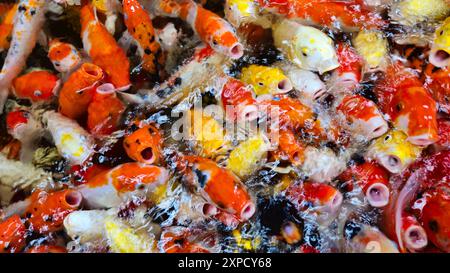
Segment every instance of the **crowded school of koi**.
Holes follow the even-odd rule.
[[[395,253],[422,252],[450,252],[450,0],[28,0],[3,0],[0,7],[0,252],[13,253],[115,252],[124,253],[200,253],[275,252],[289,253],[370,252]],[[173,131],[179,120],[183,120],[183,139],[174,138]],[[277,109],[276,117],[262,109]]]

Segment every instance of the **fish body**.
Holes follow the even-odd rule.
[[[257,2],[263,10],[267,10],[290,19],[295,19],[300,21],[318,25],[326,26],[332,28],[353,31],[365,28],[369,29],[374,28],[378,29],[383,27],[387,24],[378,13],[367,10],[359,1],[309,0],[258,0]]]
[[[430,66],[430,69],[427,68],[424,73],[425,75],[425,81],[424,86],[429,92],[432,97],[438,104],[439,110],[446,113],[450,113],[450,68],[445,68],[432,72],[433,70]]]
[[[3,221],[0,224],[0,239],[1,237],[0,246],[0,253],[11,253],[20,252],[26,245],[26,228],[21,218],[17,215],[14,215]]]
[[[161,52],[161,48],[155,36],[155,31],[150,16],[139,3],[137,0],[127,0],[122,2],[123,10],[125,21],[128,31],[137,42],[139,46],[139,55],[141,56],[143,63],[142,65],[144,69],[151,73],[156,74],[156,70]]]
[[[389,51],[388,42],[383,33],[379,31],[373,30],[361,30],[358,34],[353,40],[353,44],[358,54],[362,57],[364,61],[363,66],[363,71],[364,73],[368,72],[383,71],[385,70],[388,64],[389,60],[388,55]]]
[[[391,10],[389,14],[392,20],[394,20],[403,25],[409,26],[413,26],[418,23],[425,21],[437,21],[443,19],[450,14],[450,8],[447,3],[443,0],[430,0],[426,1],[414,0],[403,0],[395,3],[391,6]]]
[[[0,26],[0,52],[1,52],[8,49],[10,45],[11,38],[11,34],[14,26],[14,18],[16,14],[18,8],[18,4],[15,4],[10,7],[8,7],[8,11],[2,16]]]

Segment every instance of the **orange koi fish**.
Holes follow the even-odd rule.
[[[355,31],[363,28],[370,29],[378,29],[384,27],[386,23],[379,14],[369,11],[358,1],[314,0],[257,0],[261,8],[286,17],[289,19],[296,19],[313,23],[319,25],[336,28],[343,28],[344,30]]]
[[[103,84],[97,88],[91,102],[88,107],[87,111],[88,115],[87,120],[87,127],[90,133],[96,136],[103,136],[108,135],[116,131],[121,115],[125,111],[125,106],[120,99],[116,95],[114,86],[111,84]]]
[[[100,173],[89,179],[86,184],[81,185],[79,189],[86,203],[89,208],[109,208],[119,206],[130,194],[135,195],[139,193],[138,191],[144,193],[149,192],[156,187],[167,181],[169,175],[167,170],[161,167],[139,163],[124,163],[112,169]]]
[[[18,8],[18,4],[17,4],[10,6],[6,4],[0,4],[1,5],[5,5],[5,8],[9,8],[4,15],[0,25],[0,52],[1,52],[9,48],[11,39],[12,39],[11,34],[13,29],[14,19],[15,16]]]
[[[209,202],[215,205],[220,209],[226,212],[235,215],[241,221],[247,221],[255,212],[255,206],[245,187],[235,175],[230,171],[217,165],[217,163],[209,159],[196,156],[182,156],[178,163],[180,171],[184,174],[184,178],[188,184],[195,187],[197,191]]]
[[[345,121],[343,125],[344,127],[355,134],[363,136],[369,140],[376,138],[386,133],[389,128],[381,113],[374,102],[359,95],[349,95],[344,97],[336,110],[343,115]]]
[[[73,211],[75,211],[81,205],[82,195],[78,192],[74,190],[62,190],[57,192],[47,193],[48,192],[38,190],[32,193],[32,195],[26,200],[29,204],[24,214],[26,221],[30,224],[30,228],[39,233],[47,233],[56,231],[62,229],[63,225],[63,221],[66,216]]]
[[[394,124],[394,126],[408,135],[407,140],[413,144],[421,146],[426,146],[435,142],[438,140],[437,129],[437,112],[436,103],[423,86],[420,80],[412,72],[408,71],[400,65],[396,64],[388,67],[384,78],[377,85],[374,90],[378,97],[381,108],[385,114],[389,115]]]
[[[13,91],[16,97],[23,99],[28,99],[34,102],[43,101],[47,101],[51,99],[57,92],[60,86],[60,81],[58,77],[52,73],[48,71],[42,70],[35,70],[19,77],[13,80]]]
[[[158,0],[154,2],[153,7],[156,13],[160,13],[165,16],[178,17],[187,22],[197,34],[201,40],[207,44],[216,51],[221,53],[234,59],[239,59],[244,54],[244,47],[239,41],[232,26],[228,22],[209,10],[205,9],[191,0]]]
[[[222,105],[230,119],[235,120],[239,117],[245,117],[245,120],[255,120],[258,116],[258,111],[254,94],[250,86],[245,85],[244,83],[234,78],[228,77],[226,82],[223,87],[221,94],[221,99]],[[233,111],[226,110],[228,106],[228,108],[232,107]]]
[[[75,119],[80,118],[86,111],[93,98],[96,84],[103,78],[103,72],[101,68],[93,64],[85,63],[80,68],[70,75],[70,76],[64,84],[60,92],[59,99],[59,111],[64,115],[70,118]]]
[[[280,130],[279,135],[278,145],[278,149],[271,154],[278,160],[286,160],[290,162],[295,166],[299,166],[303,164],[305,158],[304,153],[307,145],[303,143],[297,138],[292,130]]]
[[[77,49],[71,44],[59,41],[58,38],[50,41],[49,45],[49,49],[48,56],[54,67],[58,71],[62,73],[71,72],[79,66],[81,62],[81,56]]]
[[[84,48],[91,58],[93,62],[104,70],[107,76],[108,81],[112,83],[117,89],[124,90],[130,86],[129,71],[129,61],[124,51],[117,43],[114,38],[102,24],[97,20],[91,5],[84,5],[80,12],[83,44]]]
[[[301,212],[307,211],[309,215],[315,215],[320,222],[326,222],[336,217],[337,213],[340,209],[343,199],[343,195],[335,188],[325,183],[307,182],[299,183],[289,186],[286,191],[286,196],[289,201],[294,204],[298,211]]]
[[[0,223],[0,253],[12,253],[19,252],[25,247],[26,243],[25,236],[26,238],[26,227],[21,219],[18,215],[14,215]]]
[[[126,0],[122,2],[125,24],[128,30],[128,31],[137,42],[139,46],[139,53],[143,61],[143,68],[154,75],[157,71],[157,63],[161,53],[161,49],[160,45],[155,37],[155,33],[150,16],[142,7],[137,0]]]
[[[389,203],[390,193],[389,174],[386,170],[376,163],[372,162],[364,162],[366,163],[351,166],[338,177],[342,180],[349,186],[354,183],[358,185],[362,190],[369,204],[374,207],[384,207]]]
[[[151,125],[146,125],[125,137],[123,142],[124,148],[128,156],[134,160],[141,163],[151,164],[156,163],[160,160],[161,155],[161,151],[162,137],[160,132],[155,126]]]
[[[426,68],[424,72],[425,80],[424,86],[429,92],[433,98],[439,105],[439,110],[450,114],[450,68],[444,68],[440,69],[435,72],[431,72],[436,68],[430,64]]]

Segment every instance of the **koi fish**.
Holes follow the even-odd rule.
[[[361,225],[360,230],[350,241],[349,246],[351,251],[358,253],[400,253],[395,243],[388,239],[378,228],[366,225]]]
[[[413,26],[420,22],[427,21],[431,22],[436,21],[443,19],[450,14],[450,8],[447,3],[443,0],[432,0],[425,2],[418,0],[403,0],[395,3],[391,6],[389,15],[392,20],[394,20],[403,25],[409,26]]]
[[[237,28],[244,24],[253,23],[263,23],[264,21],[259,14],[259,8],[253,0],[226,0],[224,9],[225,17],[230,24]]]
[[[116,131],[118,126],[121,115],[125,110],[125,106],[122,102],[116,95],[114,86],[111,84],[103,84],[97,88],[95,93],[87,109],[87,128],[90,133],[95,136],[103,136],[108,135]]]
[[[257,2],[263,10],[267,10],[290,19],[296,19],[301,21],[329,27],[337,29],[341,28],[348,31],[355,31],[363,28],[372,29],[378,29],[384,27],[386,23],[379,14],[368,10],[358,1],[309,0],[258,0]]]
[[[390,195],[389,173],[383,168],[377,164],[373,162],[367,162],[357,165],[353,165],[339,176],[341,180],[347,181],[344,183],[354,183],[358,185],[362,190],[369,204],[374,207],[384,207],[389,203]]]
[[[264,66],[255,65],[251,65],[248,67],[244,67],[242,70],[240,80],[247,84],[252,85],[256,94],[256,95],[275,94],[280,94],[288,92],[292,90],[292,85],[290,81],[279,68],[275,68]]]
[[[93,64],[88,63],[84,63],[81,67],[72,73],[63,85],[59,95],[59,111],[64,115],[72,119],[80,118],[87,111],[89,104],[90,104],[95,93],[95,87],[99,81],[103,78],[103,72],[101,68]]]
[[[388,64],[389,59],[388,58],[389,49],[387,40],[384,36],[382,32],[374,30],[361,30],[358,34],[353,40],[353,44],[358,54],[362,57],[364,61],[363,68],[363,73],[379,71],[384,71]]]
[[[260,133],[243,141],[231,151],[227,161],[227,168],[233,172],[233,173],[242,178],[251,175],[257,167],[264,163],[265,159],[270,148],[269,140],[266,136]]]
[[[139,163],[125,163],[115,167],[115,168],[100,173],[87,181],[87,183],[79,186],[78,190],[82,195],[88,207],[93,209],[117,207],[131,194],[135,195],[141,193],[146,194],[158,186],[166,182],[168,178],[168,171],[161,167]]]
[[[190,228],[173,226],[163,229],[160,240],[158,243],[161,252],[166,253],[210,253],[210,250],[202,245],[201,243],[197,243],[198,238],[195,237],[189,229]]]
[[[376,160],[376,161],[390,172],[393,173],[400,173],[412,163],[420,156],[422,149],[421,147],[414,145],[407,141],[407,135],[401,131],[397,130],[392,130],[375,140],[369,147],[367,153],[367,158]]]
[[[49,47],[48,56],[54,67],[58,72],[65,73],[70,72],[78,68],[82,61],[81,56],[77,49],[71,44],[63,42],[57,39],[54,39],[49,42]]]
[[[11,35],[14,25],[14,18],[17,12],[18,8],[18,4],[15,4],[11,6],[6,7],[9,8],[7,12],[1,17],[3,17],[0,24],[0,52],[1,52],[8,49],[10,45],[11,37],[12,39]]]
[[[437,67],[445,67],[449,66],[450,60],[450,20],[448,17],[442,24],[439,28],[437,28],[435,33],[435,37],[432,44],[430,53],[429,58],[430,63]],[[446,7],[449,11],[450,14],[450,7]]]
[[[388,68],[384,78],[376,86],[374,91],[377,95],[381,108],[385,114],[389,115],[396,128],[406,133],[408,136],[407,140],[415,145],[422,146],[426,146],[437,141],[437,114],[436,103],[427,92],[420,81],[416,76],[399,65],[393,65]]]
[[[228,118],[232,120],[240,119],[244,118],[244,119],[249,121],[254,120],[258,117],[258,110],[256,105],[256,101],[253,90],[250,86],[246,86],[243,82],[233,78],[228,77],[222,89],[221,96],[221,103],[223,107],[226,112]]]
[[[214,50],[234,59],[238,59],[242,57],[244,52],[244,47],[239,41],[232,26],[228,22],[209,10],[205,9],[191,0],[182,0],[178,1],[172,0],[159,0],[154,2],[153,6],[156,13],[167,16],[174,17],[178,17],[187,22],[192,28],[203,42],[207,44]]]
[[[94,138],[87,132],[76,122],[54,111],[48,111],[43,114],[43,119],[46,124],[46,128],[50,133],[57,148],[60,154],[73,165],[81,165],[94,153]]]
[[[186,124],[189,124],[188,131],[189,135],[189,139],[193,141],[199,153],[206,157],[215,157],[219,155],[224,154],[229,148],[231,144],[227,138],[225,134],[225,128],[216,120],[210,115],[201,111],[191,110],[187,112],[186,119]]]
[[[421,213],[421,220],[426,231],[427,236],[432,243],[440,249],[446,252],[450,252],[450,245],[449,241],[450,235],[449,213],[450,203],[450,198],[448,194],[448,187],[444,190],[439,190],[436,192],[431,194],[431,196],[427,198],[426,202],[423,206]]]
[[[362,72],[363,60],[361,56],[356,52],[356,50],[349,45],[344,43],[338,44],[336,52],[338,57],[338,61],[340,65],[333,73],[333,78],[331,81],[333,85],[331,88],[341,87],[341,86],[352,90],[358,86],[362,78]]]
[[[109,33],[110,33],[114,36],[115,31],[115,27],[118,16],[119,11],[121,6],[119,1],[117,0],[93,0],[91,3],[96,9],[106,15],[105,26]]]
[[[243,184],[240,181],[232,172],[224,168],[219,167],[214,161],[202,157],[194,156],[182,156],[179,160],[178,167],[185,176],[184,179],[190,185],[194,186],[201,195],[206,200],[215,205],[220,209],[226,212],[235,215],[241,221],[247,221],[255,212],[255,206]]]
[[[14,22],[14,27],[12,31],[12,38],[10,48],[7,55],[0,73],[0,113],[2,113],[4,104],[8,95],[10,86],[13,80],[22,70],[25,65],[26,60],[31,53],[35,45],[39,31],[40,31],[44,22],[46,1],[42,0],[21,0],[18,5],[18,12],[15,17]]]
[[[298,67],[289,63],[285,62],[280,64],[279,67],[290,80],[294,89],[300,92],[301,94],[300,100],[307,105],[311,107],[314,101],[316,101],[324,95],[328,91],[324,83],[317,74],[311,71],[305,70]]]
[[[339,113],[343,115],[344,122],[343,126],[354,134],[363,136],[369,140],[380,136],[387,132],[388,126],[381,113],[374,102],[359,95],[349,95],[344,97],[336,109]]]
[[[342,205],[343,197],[339,191],[333,187],[324,183],[305,182],[303,183],[299,183],[289,186],[286,191],[286,196],[289,201],[294,204],[299,212],[306,212],[304,217],[316,217],[319,222],[323,223],[327,223],[333,220],[337,215]]]
[[[142,163],[151,164],[158,163],[161,157],[161,150],[162,138],[161,134],[157,128],[153,125],[147,125],[138,129],[125,137],[123,143],[126,152],[129,157],[138,162]]]
[[[130,86],[129,71],[129,61],[125,53],[122,48],[120,48],[114,38],[96,18],[94,11],[91,5],[84,5],[80,11],[81,25],[81,32],[84,48],[91,58],[93,62],[104,70],[107,76],[107,78],[117,89],[126,90]]]
[[[157,73],[156,67],[160,57],[161,51],[160,45],[155,37],[155,33],[150,16],[142,7],[137,0],[127,0],[122,3],[125,21],[128,31],[138,43],[139,53],[143,61],[143,68],[147,71],[153,74]]]
[[[16,97],[24,99],[29,99],[33,102],[44,101],[49,101],[57,92],[60,86],[60,81],[58,77],[52,73],[44,70],[35,70],[13,80],[12,88],[14,93]]]
[[[21,218],[17,215],[14,215],[3,221],[0,224],[0,253],[11,253],[20,252],[26,245],[26,228]]]
[[[287,59],[301,68],[306,70],[317,71],[321,74],[334,69],[338,67],[339,65],[335,49],[333,45],[333,41],[324,33],[314,27],[304,26],[296,22],[285,19],[275,24],[272,28],[274,41],[275,46],[281,50],[286,55]]]
[[[280,160],[286,160],[290,162],[295,166],[301,166],[303,163],[305,158],[304,153],[306,145],[299,140],[292,130],[283,130],[278,133],[278,150],[271,152],[275,159]]]

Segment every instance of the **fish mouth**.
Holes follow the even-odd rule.
[[[242,57],[244,53],[244,48],[242,44],[238,43],[237,43],[232,46],[231,47],[228,53],[229,55],[232,59],[238,59]]]
[[[293,86],[290,80],[288,79],[284,79],[278,83],[277,88],[278,93],[286,93],[292,90],[293,88]]]
[[[241,211],[240,215],[240,219],[245,221],[246,220],[250,219],[253,215],[255,213],[256,209],[255,204],[254,206],[253,202],[250,201],[244,205]]]
[[[96,92],[100,94],[113,94],[115,92],[115,88],[113,84],[109,83],[105,83],[97,87]]]
[[[203,215],[207,217],[213,216],[217,214],[218,212],[218,210],[216,206],[206,203],[203,206],[202,211]]]
[[[149,164],[153,164],[155,162],[156,158],[155,153],[154,155],[153,148],[151,147],[147,147],[140,151],[140,154],[144,162],[144,163]]]
[[[372,207],[377,207],[377,208],[386,206],[389,202],[390,193],[388,187],[382,183],[374,183],[367,189],[366,193],[366,197],[369,203]]]
[[[390,172],[393,173],[399,173],[402,171],[403,167],[403,163],[401,159],[398,156],[394,155],[384,155],[378,157],[378,162]]]
[[[436,49],[438,50],[433,50],[430,54],[429,60],[434,66],[439,67],[444,67],[450,64],[450,53],[443,49]]]
[[[75,208],[79,207],[81,203],[83,198],[81,193],[77,191],[70,191],[65,194],[64,199],[67,205],[68,205],[73,208]]]
[[[412,225],[405,231],[404,235],[404,239],[406,247],[411,250],[419,250],[425,247],[428,243],[426,232],[423,227],[422,227],[418,225]]]

